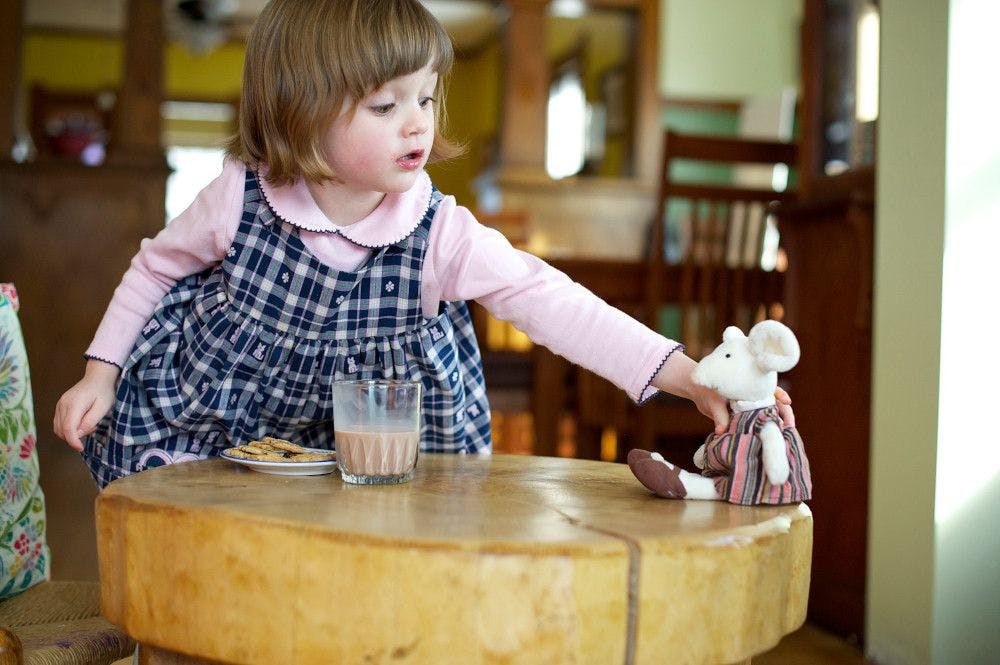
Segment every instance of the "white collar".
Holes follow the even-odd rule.
[[[767,407],[774,406],[776,402],[773,395],[769,397],[759,400],[730,400],[729,404],[730,408],[734,413],[738,413]]]
[[[262,165],[258,177],[264,198],[276,215],[284,221],[303,230],[320,233],[338,233],[356,244],[371,248],[377,248],[395,244],[410,235],[420,223],[429,207],[432,187],[429,176],[422,171],[411,188],[404,193],[387,193],[380,204],[364,218],[347,226],[339,226],[330,221],[315,203],[303,178],[298,178],[293,184],[275,187],[266,181],[266,166]]]

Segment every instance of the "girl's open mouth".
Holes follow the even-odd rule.
[[[419,168],[422,164],[424,154],[424,150],[416,150],[405,154],[398,158],[396,161],[399,166],[406,170],[414,170]]]

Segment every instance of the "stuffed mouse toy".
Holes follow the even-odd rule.
[[[738,327],[730,326],[724,331],[722,344],[699,362],[692,375],[693,382],[713,389],[730,400],[731,419],[727,431],[720,435],[711,434],[695,454],[694,462],[703,475],[686,471],[665,460],[660,454],[638,449],[630,450],[627,464],[639,481],[656,494],[666,498],[724,500],[738,504],[790,504],[810,499],[812,487],[809,466],[801,439],[794,428],[784,428],[776,406],[774,392],[777,385],[777,372],[790,370],[799,360],[799,345],[791,329],[776,321],[766,320],[756,324],[746,336]]]

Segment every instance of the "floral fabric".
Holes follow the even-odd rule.
[[[3,495],[0,510],[0,600],[14,595],[49,578],[50,555],[45,538],[45,504],[40,486],[33,407],[27,358],[17,314],[18,300],[12,284],[0,284],[0,489]]]

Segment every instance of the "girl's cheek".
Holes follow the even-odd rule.
[[[361,170],[365,169],[376,163],[376,160],[372,154],[370,146],[366,149],[360,146],[359,149],[353,152],[350,158],[350,163],[355,167]]]

